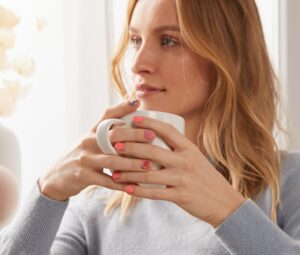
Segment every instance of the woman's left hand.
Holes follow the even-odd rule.
[[[126,142],[123,150],[117,150],[119,154],[130,155],[137,158],[148,159],[157,162],[165,167],[161,170],[144,172],[124,172],[114,171],[114,181],[119,182],[154,184],[166,185],[167,189],[141,187],[137,185],[133,185],[127,186],[125,191],[133,196],[157,200],[164,200],[173,202],[193,216],[198,218],[207,222],[216,228],[235,210],[246,200],[238,191],[234,190],[228,181],[213,166],[201,152],[198,147],[171,125],[165,122],[147,117],[143,117],[142,122],[133,122],[136,127],[151,129],[174,150],[168,150],[155,145],[142,143]]]

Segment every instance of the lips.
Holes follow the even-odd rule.
[[[156,90],[161,91],[165,91],[165,89],[160,88],[148,85],[149,84],[139,84],[136,86],[136,90],[139,91],[158,91]]]

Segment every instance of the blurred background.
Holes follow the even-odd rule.
[[[24,54],[33,60],[25,62],[29,70],[34,69],[33,73],[21,81],[26,85],[30,85],[30,89],[26,90],[24,98],[18,101],[17,106],[13,113],[6,117],[0,116],[0,124],[5,135],[0,136],[0,164],[7,165],[19,178],[17,185],[20,190],[20,208],[40,175],[46,170],[67,150],[78,141],[82,136],[100,117],[103,112],[109,105],[117,103],[120,99],[117,95],[113,93],[109,79],[109,68],[110,58],[121,32],[126,12],[127,0],[88,0],[1,0],[0,5],[13,11],[20,19],[14,29],[15,45],[8,53],[7,58],[14,52]],[[285,113],[281,118],[291,138],[288,144],[290,150],[300,150],[300,101],[298,97],[300,93],[299,78],[300,52],[297,48],[300,43],[300,18],[297,12],[300,8],[300,0],[257,0],[269,51],[274,67],[280,79]],[[278,137],[278,144],[283,148],[287,145],[282,138]],[[12,137],[13,142],[11,146],[5,144],[5,138]]]

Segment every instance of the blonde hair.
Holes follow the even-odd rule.
[[[278,113],[279,94],[277,90],[278,81],[274,72],[268,55],[258,10],[254,0],[233,0],[229,1],[219,0],[176,0],[176,4],[180,29],[185,42],[195,53],[211,62],[213,66],[213,78],[211,82],[211,93],[203,108],[204,123],[199,127],[198,142],[202,144],[207,155],[214,160],[215,166],[224,176],[232,186],[246,198],[255,198],[269,185],[272,195],[271,218],[276,223],[276,207],[280,202],[280,178],[281,160],[280,153],[273,134],[275,128],[282,129],[278,119]],[[133,94],[129,95],[124,86],[121,63],[127,49],[129,39],[128,28],[137,0],[129,0],[127,14],[127,21],[120,42],[112,60],[111,76],[117,90],[124,99],[132,98]],[[120,221],[122,222],[127,213],[140,199],[123,192],[117,191],[108,199],[103,215],[107,215],[119,206],[121,207]]]

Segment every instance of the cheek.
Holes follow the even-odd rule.
[[[210,75],[210,68],[209,64],[203,61],[199,62],[195,62],[194,59],[185,59],[186,61],[180,65],[176,67],[176,68],[171,77],[173,83],[172,88],[170,95],[175,98],[180,98],[180,101],[177,100],[178,106],[186,111],[192,111],[201,108],[208,98],[210,91],[210,83],[209,79]]]
[[[169,66],[167,74],[168,84],[170,84],[171,91],[177,94],[179,93],[183,95],[186,94],[190,96],[188,97],[207,98],[208,96],[210,84],[209,78],[210,76],[210,65],[205,61],[195,61],[195,58],[182,58],[181,61],[175,61]]]

